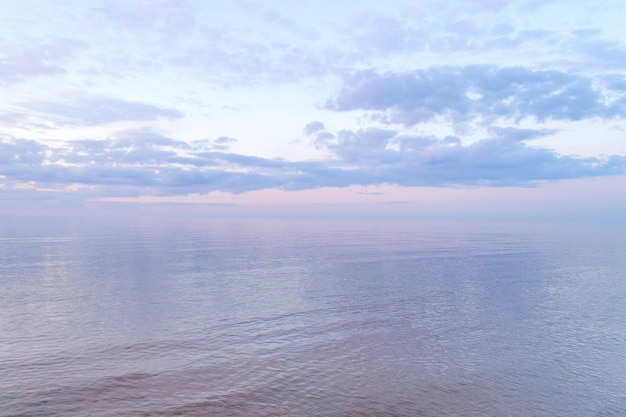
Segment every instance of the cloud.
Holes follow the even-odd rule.
[[[234,138],[222,136],[217,138],[211,142],[211,148],[218,151],[225,151],[229,149],[231,145],[237,142],[238,140]]]
[[[30,38],[22,39],[18,42],[0,43],[0,85],[12,84],[33,77],[62,74],[67,72],[62,65],[73,58],[79,49],[84,48],[85,44],[80,41],[57,37],[44,41]]]
[[[399,123],[409,126],[439,118],[460,122],[479,117],[486,121],[502,118],[518,121],[527,118],[533,118],[541,122],[548,120],[578,120],[595,117],[609,118],[626,115],[626,97],[621,89],[612,89],[610,84],[602,90],[596,86],[592,78],[555,70],[535,70],[519,67],[500,67],[476,65],[461,67],[436,67],[406,72],[394,72],[380,73],[370,70],[356,72],[347,78],[341,91],[326,103],[326,108],[335,111],[366,110],[378,111],[378,119],[390,123]],[[607,103],[603,96],[608,93],[618,95],[618,99]]]
[[[348,162],[379,160],[376,163],[383,163],[386,158],[389,139],[395,136],[395,132],[391,130],[386,130],[374,128],[369,128],[355,132],[345,129],[338,133],[336,142],[329,143],[328,148],[344,160]]]
[[[502,186],[506,185],[525,186],[537,181],[623,174],[626,170],[626,156],[613,156],[607,159],[595,158],[582,158],[560,155],[548,149],[527,146],[523,141],[542,136],[550,131],[534,131],[526,129],[502,129],[494,128],[495,136],[464,146],[457,137],[438,138],[433,136],[413,136],[396,134],[393,130],[365,129],[357,131],[345,130],[338,133],[335,142],[330,142],[327,148],[348,164],[346,168],[362,171],[372,184],[387,183],[409,186],[452,186],[477,185]]]
[[[515,141],[521,141],[530,140],[544,136],[556,133],[556,130],[548,129],[543,129],[539,130],[533,129],[523,129],[511,127],[494,127],[493,126],[487,129],[497,137],[504,139]]]
[[[190,144],[191,148],[197,151],[209,150],[218,151],[225,151],[229,149],[231,145],[238,142],[238,139],[230,137],[223,136],[213,139],[208,139],[198,140],[194,141]]]
[[[397,52],[407,50],[411,45],[415,48],[423,49],[426,45],[424,34],[421,29],[416,29],[411,27],[404,21],[395,17],[371,13],[363,13],[353,18],[350,27],[345,30],[348,37],[354,37],[353,41],[359,46],[358,50],[359,58],[362,59],[367,56],[378,55],[387,56]]]
[[[157,41],[164,42],[169,45],[178,35],[190,33],[195,27],[195,12],[187,7],[187,2],[179,0],[146,0],[142,1],[88,9],[81,14],[81,18],[88,28],[96,28],[100,31],[119,40],[123,40],[128,43]]]
[[[44,101],[36,101],[20,103],[19,109],[8,112],[0,113],[0,119],[9,124],[20,125],[34,124],[44,126],[51,124],[56,127],[63,126],[81,127],[128,121],[151,121],[161,118],[178,119],[183,117],[183,113],[175,109],[160,107],[146,103],[103,96],[89,96],[85,97],[67,97],[54,102]]]
[[[328,145],[330,140],[334,139],[335,135],[327,131],[325,126],[322,122],[318,121],[312,121],[304,127],[303,131],[308,137],[313,137],[312,142],[315,148],[318,149],[326,148]]]
[[[0,182],[6,187],[19,188],[27,184],[42,188],[61,188],[77,184],[86,186],[95,195],[183,195],[195,192],[206,192],[219,190],[237,193],[246,191],[269,188],[298,189],[313,187],[332,169],[316,163],[307,162],[295,163],[280,160],[212,151],[212,140],[208,148],[194,142],[190,144],[166,138],[148,131],[132,132],[126,131],[117,139],[72,141],[58,148],[28,140],[7,138],[0,140]],[[217,142],[225,142],[218,137]]]
[[[46,156],[47,146],[36,141],[20,139],[16,140],[4,140],[0,137],[0,164],[4,173],[11,175],[13,169],[36,167],[42,164]]]
[[[325,130],[325,127],[323,123],[319,121],[312,121],[305,126],[303,130],[304,133],[309,136],[320,131]]]
[[[219,190],[238,192],[268,188],[292,190],[330,186],[384,184],[445,186],[498,185],[530,185],[537,181],[624,173],[624,157],[578,158],[540,147],[543,139],[571,121],[615,118],[620,125],[626,113],[626,80],[622,68],[626,57],[623,39],[609,37],[614,27],[590,15],[591,23],[579,23],[580,10],[543,30],[543,19],[554,12],[536,1],[537,22],[525,23],[527,16],[514,16],[522,4],[503,0],[473,0],[469,2],[429,2],[411,10],[400,4],[347,6],[338,3],[304,10],[293,3],[226,2],[217,8],[183,0],[141,0],[129,3],[99,4],[72,2],[33,15],[24,7],[8,10],[6,41],[0,39],[0,83],[8,93],[0,117],[1,126],[31,138],[44,131],[41,141],[6,137],[0,140],[0,182],[9,188],[24,187],[70,189],[78,183],[80,192],[102,195],[181,194]],[[260,152],[254,137],[240,143],[230,136],[253,130],[255,119],[273,112],[276,125],[265,132],[278,131],[275,145],[262,147],[290,154],[281,144],[293,139],[293,121],[310,144],[323,152],[311,152],[311,157],[328,159],[289,161],[232,153],[233,148]],[[58,142],[65,137],[109,133],[118,123],[125,127],[154,125],[125,130],[101,139]],[[215,110],[220,106],[240,106],[241,127]],[[302,108],[322,95],[327,98],[324,109],[310,107],[309,117]],[[323,110],[332,111],[333,130],[318,119]],[[209,125],[220,132],[212,138],[197,130]],[[173,100],[185,103],[186,115],[168,103]],[[302,107],[293,107],[293,95],[302,93]],[[202,140],[182,139],[192,129]],[[171,137],[156,129],[155,125],[171,128]],[[70,34],[76,41],[54,35],[58,33]],[[185,123],[163,123],[187,117]],[[51,93],[66,92],[51,100]]]
[[[541,56],[540,60],[559,60],[561,65],[610,65],[617,70],[621,68],[625,49],[619,42],[600,38],[597,28],[572,25],[570,33],[560,33],[555,25],[549,30],[527,30],[509,15],[500,12],[508,8],[508,2],[499,0],[478,0],[456,4],[433,2],[419,6],[421,18],[416,18],[398,5],[347,7],[341,4],[326,4],[321,12],[313,7],[303,15],[302,8],[290,4],[270,5],[257,2],[235,2],[222,4],[218,10],[203,3],[174,0],[147,0],[94,5],[84,1],[61,5],[31,17],[31,24],[43,31],[42,39],[31,39],[30,30],[9,13],[7,20],[13,25],[7,30],[11,37],[0,48],[0,82],[11,83],[31,77],[66,73],[99,82],[105,77],[135,79],[138,73],[162,74],[174,68],[205,83],[210,82],[221,85],[250,85],[282,83],[341,72],[376,64],[385,65],[390,57],[411,58],[415,63],[424,61],[422,53],[449,54],[451,63],[464,58],[468,52],[481,62],[501,60],[501,52],[516,47],[516,54],[507,54],[507,60],[523,63]],[[53,36],[53,27],[73,35],[73,40]],[[565,49],[573,63],[564,63],[561,56]],[[49,28],[45,15],[57,23]]]
[[[220,191],[236,193],[265,189],[297,190],[358,185],[395,184],[405,186],[527,186],[539,181],[625,174],[626,170],[626,157],[614,156],[607,158],[581,158],[559,155],[550,150],[528,146],[524,143],[547,132],[525,129],[493,129],[493,136],[466,146],[458,137],[411,136],[389,129],[368,128],[355,131],[344,129],[331,136],[325,146],[336,158],[314,161],[290,161],[215,151],[214,143],[230,142],[230,137],[186,143],[163,136],[149,129],[125,131],[110,139],[73,141],[55,147],[31,140],[0,138],[0,186],[5,190],[22,188],[67,190],[73,187],[90,197],[153,195],[182,195]]]

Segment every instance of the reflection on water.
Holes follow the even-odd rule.
[[[519,230],[507,227],[386,223],[267,221],[144,221],[134,224],[42,224],[35,227],[4,225],[0,239],[0,416],[175,416],[504,416],[616,416],[626,414],[626,290],[626,234],[618,230]]]

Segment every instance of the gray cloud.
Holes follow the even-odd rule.
[[[522,67],[500,68],[489,66],[468,66],[464,67],[439,67],[407,72],[381,74],[374,71],[360,71],[347,78],[343,89],[325,105],[327,109],[338,111],[359,110],[379,110],[379,120],[407,125],[412,125],[442,117],[454,121],[465,121],[479,116],[488,121],[500,117],[516,120],[532,117],[540,121],[551,120],[576,120],[595,117],[607,118],[626,115],[626,97],[621,89],[611,89],[612,83],[601,89],[594,85],[594,80],[587,77],[553,70],[547,71],[535,71]],[[617,94],[619,98],[607,103],[603,96],[607,92]]]
[[[550,150],[528,146],[522,141],[542,136],[551,132],[516,129],[494,129],[495,136],[467,145],[462,145],[458,137],[439,138],[432,136],[415,136],[399,135],[389,130],[368,129],[356,131],[344,130],[337,135],[337,139],[327,147],[354,169],[360,169],[375,183],[390,183],[412,186],[487,185],[495,186],[508,185],[528,185],[540,180],[552,180],[622,174],[626,171],[626,156],[613,156],[607,159],[595,158],[582,158],[559,155]]]
[[[307,135],[311,135],[318,132],[325,130],[325,127],[323,123],[319,121],[313,121],[309,123],[304,127],[303,132]]]
[[[306,136],[312,137],[312,143],[315,148],[319,149],[326,148],[328,145],[330,140],[334,139],[335,135],[327,131],[325,126],[322,122],[318,121],[313,121],[306,124],[303,130]]]
[[[0,138],[0,164],[3,168],[4,172],[11,173],[8,170],[19,168],[28,168],[41,165],[45,159],[46,155],[47,146],[32,140],[25,140],[21,139],[15,140],[8,140]]]
[[[326,186],[339,187],[352,185],[397,184],[407,186],[462,186],[479,185],[502,186],[508,185],[525,186],[537,181],[625,174],[626,170],[626,157],[614,156],[607,158],[581,158],[559,155],[550,150],[526,146],[525,142],[548,132],[519,129],[493,129],[493,137],[464,146],[458,137],[413,136],[400,134],[394,130],[370,128],[356,131],[342,130],[327,141],[326,147],[337,158],[323,161],[286,161],[215,151],[211,140],[187,143],[167,138],[147,130],[132,133],[127,131],[112,139],[68,142],[64,146],[54,147],[33,141],[7,138],[0,140],[0,181],[5,190],[20,188],[24,184],[47,189],[79,184],[86,187],[90,196],[128,195],[182,195],[220,190],[236,193],[271,188],[290,190],[308,189]]]

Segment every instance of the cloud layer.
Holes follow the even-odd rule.
[[[626,131],[626,40],[620,19],[626,7],[615,1],[599,7],[581,2],[520,0],[415,2],[322,2],[314,5],[279,1],[226,1],[217,8],[208,3],[167,0],[115,2],[62,0],[33,10],[26,2],[6,2],[0,6],[0,23],[5,29],[0,42],[0,196],[52,191],[93,198],[147,195],[183,195],[221,190],[236,193],[270,188],[292,190],[383,184],[447,187],[478,186],[531,186],[540,181],[626,174],[626,145],[615,140],[600,151],[595,142]],[[586,122],[601,129],[591,134],[576,129]],[[570,150],[562,136],[585,152]]]
[[[596,117],[606,118],[623,117],[626,113],[626,90],[623,84],[614,82],[608,77],[595,79],[554,70],[535,70],[519,67],[473,66],[460,67],[437,67],[407,72],[395,73],[391,72],[380,74],[374,71],[359,71],[346,79],[344,88],[325,105],[328,109],[337,111],[358,110],[380,110],[379,118],[385,122],[409,125],[430,121],[438,117],[458,121],[479,118],[488,124],[500,118],[517,121],[527,118],[533,118],[541,123],[547,120],[577,120]]]
[[[243,155],[223,151],[223,143],[233,139],[223,139],[183,142],[148,132],[128,132],[118,139],[74,141],[62,147],[54,147],[31,140],[5,139],[0,141],[0,175],[5,185],[14,188],[66,189],[78,186],[87,194],[104,196],[182,195],[220,190],[235,193],[272,188],[291,190],[356,185],[395,184],[405,186],[527,186],[539,181],[626,174],[626,157],[584,158],[558,155],[549,150],[527,146],[522,139],[542,133],[505,130],[501,136],[486,139],[464,146],[457,137],[405,136],[391,130],[367,129],[358,131],[342,130],[324,144],[337,158],[320,161],[290,161]]]

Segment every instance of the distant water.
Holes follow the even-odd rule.
[[[0,416],[459,416],[626,416],[626,230],[603,227],[572,228],[382,222],[242,220],[143,220],[135,222],[80,222],[0,223]]]

